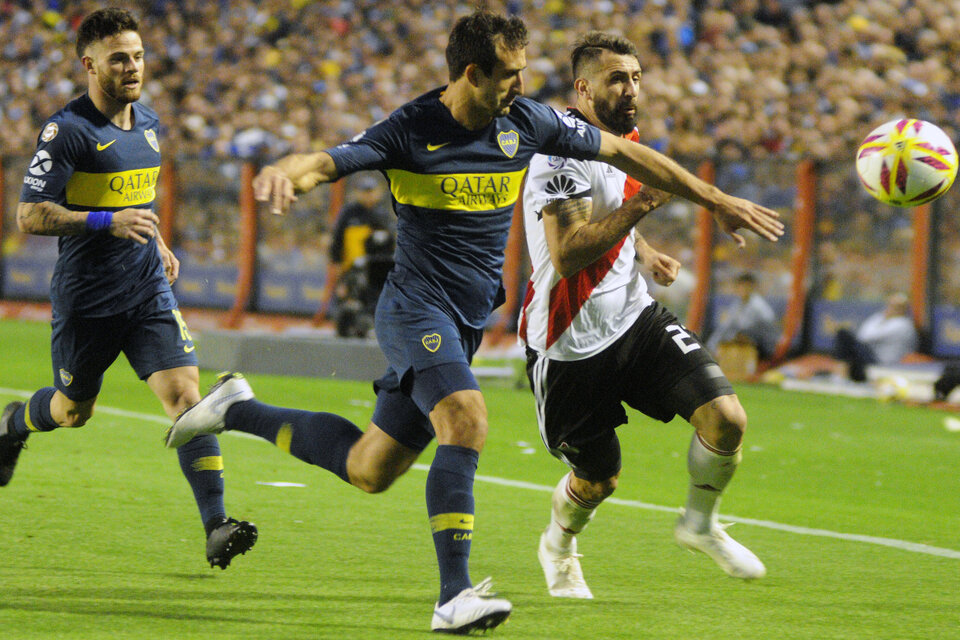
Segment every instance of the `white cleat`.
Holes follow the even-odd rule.
[[[511,603],[505,599],[491,597],[495,595],[491,590],[491,578],[488,577],[473,587],[465,589],[442,606],[435,606],[431,627],[434,632],[466,635],[476,630],[485,631],[498,626],[508,618],[512,609]]]
[[[744,546],[733,539],[725,530],[730,525],[715,523],[710,533],[700,534],[686,528],[682,514],[674,529],[674,537],[678,545],[692,551],[699,551],[709,556],[730,576],[742,579],[758,579],[766,576],[766,568],[756,555]]]
[[[165,443],[166,448],[178,448],[200,434],[219,434],[225,429],[225,415],[228,408],[237,402],[253,399],[254,393],[245,378],[240,373],[222,373],[209,391],[199,402],[183,412],[166,432]]]
[[[585,582],[579,560],[583,555],[576,553],[576,538],[573,539],[569,550],[562,552],[556,551],[547,545],[546,531],[541,534],[538,552],[538,558],[543,570],[550,595],[556,597],[586,599],[593,599],[592,593]]]

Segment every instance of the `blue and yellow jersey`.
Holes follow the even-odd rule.
[[[582,159],[595,159],[600,147],[600,130],[536,102],[522,97],[515,100],[508,115],[494,119],[484,130],[472,131],[462,127],[440,101],[442,87],[413,100],[350,141],[329,150],[340,176],[366,169],[383,171],[389,182],[394,208],[398,216],[396,265],[389,279],[400,289],[440,306],[469,327],[482,328],[494,307],[503,302],[502,273],[504,254],[514,204],[520,195],[523,178],[532,155],[538,153]]]
[[[133,128],[125,131],[109,121],[85,94],[69,103],[46,122],[39,136],[37,149],[24,178],[20,201],[29,203],[52,202],[74,211],[113,210],[135,207],[153,210],[160,165],[157,113],[139,103],[133,103]],[[51,283],[51,301],[55,312],[65,315],[105,316],[128,310],[159,292],[169,291],[154,238],[144,245],[104,233],[63,236],[59,237],[59,255]]]

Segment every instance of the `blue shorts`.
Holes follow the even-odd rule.
[[[84,401],[97,396],[101,387],[104,373],[123,351],[139,378],[144,380],[157,371],[198,364],[193,340],[179,311],[172,292],[163,292],[131,309],[119,314],[103,317],[63,316],[55,313],[53,318],[51,346],[54,383],[57,389],[73,401]]]
[[[479,386],[468,366],[483,337],[483,331],[459,323],[439,307],[409,297],[388,281],[379,300],[375,320],[377,339],[389,365],[386,374],[374,383],[377,401],[372,422],[409,449],[422,450],[435,435],[428,416],[439,401],[458,390],[479,390]]]

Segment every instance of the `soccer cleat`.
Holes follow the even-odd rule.
[[[709,533],[700,534],[686,528],[682,514],[674,528],[674,536],[678,545],[692,551],[699,551],[709,556],[730,576],[742,579],[759,579],[766,575],[765,567],[755,554],[727,534],[725,529],[731,525],[715,523]]]
[[[25,403],[17,401],[7,404],[0,418],[0,487],[8,484],[12,478],[21,451],[25,446],[25,439],[21,439],[13,429],[12,420],[14,413]]]
[[[493,598],[495,594],[491,592],[491,578],[488,577],[475,586],[464,589],[456,596],[443,605],[436,604],[432,620],[432,631],[451,634],[466,635],[474,631],[485,631],[498,626],[509,617],[512,607],[510,602],[501,598]]]
[[[583,555],[576,553],[576,539],[572,539],[571,548],[564,552],[557,552],[548,546],[546,531],[541,534],[538,552],[538,558],[543,569],[550,595],[556,597],[587,599],[592,599],[593,595],[584,579],[579,559]]]
[[[237,402],[253,399],[254,393],[245,378],[240,373],[222,373],[206,395],[197,403],[180,414],[174,423],[166,432],[165,443],[166,448],[177,448],[185,444],[199,434],[220,434],[225,428],[225,415],[228,408]]]
[[[255,545],[258,537],[258,531],[256,526],[250,522],[224,518],[222,523],[211,531],[207,538],[206,555],[211,567],[219,566],[221,570],[225,569],[236,555],[244,554]]]

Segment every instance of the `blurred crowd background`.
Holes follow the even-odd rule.
[[[878,205],[859,188],[852,170],[855,147],[871,128],[899,116],[917,117],[939,124],[955,141],[960,127],[960,0],[512,0],[486,3],[492,9],[522,16],[530,29],[526,94],[559,108],[574,103],[568,58],[574,40],[588,28],[620,32],[638,45],[642,66],[640,140],[694,168],[703,160],[715,159],[720,187],[781,210],[789,225],[796,195],[794,172],[800,159],[814,159],[819,165],[817,262],[810,286],[822,298],[878,301],[906,286],[906,257],[912,234],[909,212]],[[188,262],[230,264],[236,247],[236,193],[240,159],[267,160],[289,152],[322,149],[353,136],[410,99],[447,81],[444,47],[453,21],[473,10],[474,2],[417,0],[393,3],[370,0],[145,0],[127,3],[141,18],[148,73],[141,99],[161,115],[163,153],[176,158],[183,180],[174,246]],[[84,90],[86,81],[73,50],[76,26],[100,1],[0,1],[0,154],[27,162],[44,119]],[[268,268],[322,270],[327,262],[329,190],[321,189],[304,199],[289,218],[264,217],[258,254]],[[738,272],[755,271],[760,292],[775,298],[787,295],[791,237],[776,246],[753,240],[746,251],[736,251],[730,242],[716,242],[714,275],[721,293]],[[693,207],[677,201],[649,220],[649,240],[690,266],[695,237]],[[954,215],[939,222],[939,252],[960,252],[960,224]],[[960,267],[944,264],[940,295],[960,302]],[[690,291],[688,274],[670,291],[660,293],[682,312]],[[11,190],[17,192],[23,166],[12,164]],[[21,251],[29,240],[9,238],[5,251]]]

